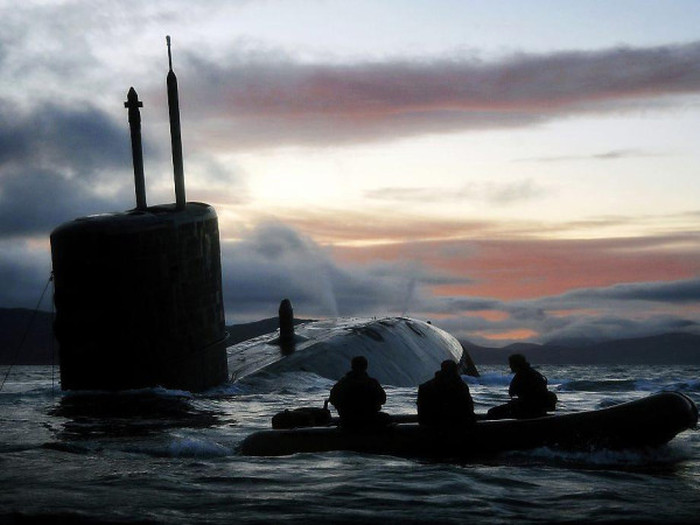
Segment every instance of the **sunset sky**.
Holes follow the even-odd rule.
[[[700,331],[700,1],[363,1],[286,0],[108,1],[0,1],[0,307],[34,307],[50,273],[49,233],[61,223],[82,215],[128,209],[135,206],[127,115],[123,103],[132,85],[143,102],[144,161],[149,205],[174,201],[165,84],[167,65],[166,35],[172,36],[174,68],[179,80],[187,199],[211,203],[219,213],[227,319],[230,324],[274,316],[281,298],[291,298],[297,317],[403,314],[432,321],[459,337],[495,347],[513,342],[645,336],[670,331]]]

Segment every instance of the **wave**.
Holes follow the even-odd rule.
[[[649,380],[643,379],[636,382],[637,389],[641,391],[657,391],[661,390],[672,391],[677,391],[689,393],[700,393],[700,379],[679,379],[676,378],[668,380],[669,379],[663,380],[659,379],[655,380]]]
[[[673,465],[694,458],[694,452],[689,444],[681,442],[676,442],[659,447],[651,448],[614,450],[603,449],[588,451],[570,451],[544,447],[526,451],[519,451],[509,452],[504,454],[509,460],[520,463],[524,463],[533,461],[549,463],[564,464],[568,466],[605,467],[656,467],[664,465]]]
[[[94,390],[66,391],[62,392],[63,397],[68,398],[83,398],[104,396],[107,397],[120,397],[124,398],[135,397],[151,397],[174,398],[193,398],[195,394],[188,391],[173,389],[169,389],[158,386],[154,387],[135,389],[117,391],[101,390]]]
[[[262,373],[249,376],[237,382],[223,385],[216,391],[223,394],[242,394],[271,393],[283,395],[288,394],[302,394],[306,393],[329,392],[335,381],[310,372],[298,371],[293,372],[271,373]]]
[[[625,391],[636,390],[636,386],[637,380],[633,379],[602,379],[600,380],[564,380],[559,385],[558,390],[564,392],[621,392]]]
[[[461,377],[470,385],[491,386],[507,387],[510,383],[513,376],[496,372],[486,372],[477,377],[465,375]]]
[[[146,452],[150,455],[161,457],[206,459],[230,456],[236,453],[235,449],[226,446],[214,441],[199,438],[187,437],[173,439],[162,447],[150,447],[147,449],[140,449],[139,452]]]
[[[88,455],[107,451],[156,457],[205,459],[218,458],[236,455],[236,448],[232,446],[227,446],[212,440],[193,437],[171,437],[162,442],[128,441],[117,442],[106,440],[100,440],[54,441],[45,443],[41,445],[27,448],[39,448],[81,455]]]
[[[611,379],[589,380],[564,380],[559,383],[558,390],[564,392],[627,392],[631,391],[646,392],[673,391],[690,392],[700,392],[700,379],[660,378],[652,378],[650,379]]]

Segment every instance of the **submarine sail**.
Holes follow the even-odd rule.
[[[184,176],[176,79],[173,69],[168,36],[169,73],[167,78],[176,194],[176,203],[147,207],[142,163],[139,108],[143,106],[134,89],[130,89],[125,107],[129,110],[137,205],[134,210],[78,218],[57,227],[50,235],[55,292],[56,319],[54,328],[59,347],[61,386],[63,390],[119,390],[158,386],[198,392],[226,381],[228,375],[225,343],[226,335],[222,288],[218,218],[214,208],[207,204],[185,201]]]

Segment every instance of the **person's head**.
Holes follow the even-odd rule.
[[[520,354],[513,354],[508,357],[510,367],[513,372],[527,368],[529,364],[524,355]]]
[[[351,361],[351,369],[356,372],[365,372],[368,367],[368,363],[367,359],[363,356],[355,356]]]
[[[458,366],[456,362],[452,360],[444,360],[441,364],[441,372],[446,376],[459,376]]]

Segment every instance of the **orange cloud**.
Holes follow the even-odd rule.
[[[509,318],[509,314],[503,311],[495,310],[477,310],[466,312],[462,315],[476,317],[492,322],[498,322],[503,321]]]
[[[488,340],[497,341],[522,341],[536,337],[538,333],[532,330],[526,329],[515,329],[515,330],[493,333],[481,331],[474,331],[473,334]]]
[[[393,139],[421,134],[471,129],[526,126],[574,113],[617,111],[633,108],[637,102],[648,108],[656,97],[699,92],[700,88],[700,43],[634,49],[621,47],[598,51],[553,53],[546,55],[518,54],[497,62],[487,63],[467,57],[448,60],[402,60],[348,64],[313,64],[283,60],[248,60],[234,54],[227,64],[214,63],[203,57],[190,57],[191,64],[182,67],[197,78],[207,78],[185,94],[185,105],[198,108],[196,116],[210,122],[196,134],[209,143],[211,138],[205,129],[225,129],[232,148],[239,145],[266,146],[284,144],[321,144]]]
[[[555,295],[579,288],[602,287],[625,282],[670,281],[692,278],[700,274],[700,260],[697,256],[700,247],[696,238],[691,245],[679,241],[674,249],[667,247],[670,237],[649,237],[630,239],[574,240],[544,240],[540,239],[487,241],[481,240],[450,240],[352,248],[335,247],[335,254],[344,261],[365,262],[377,259],[387,261],[408,259],[420,262],[444,275],[468,277],[470,282],[436,284],[430,289],[438,296],[457,296],[490,297],[505,300],[534,298],[547,295]],[[677,235],[672,238],[679,240],[692,236]]]

